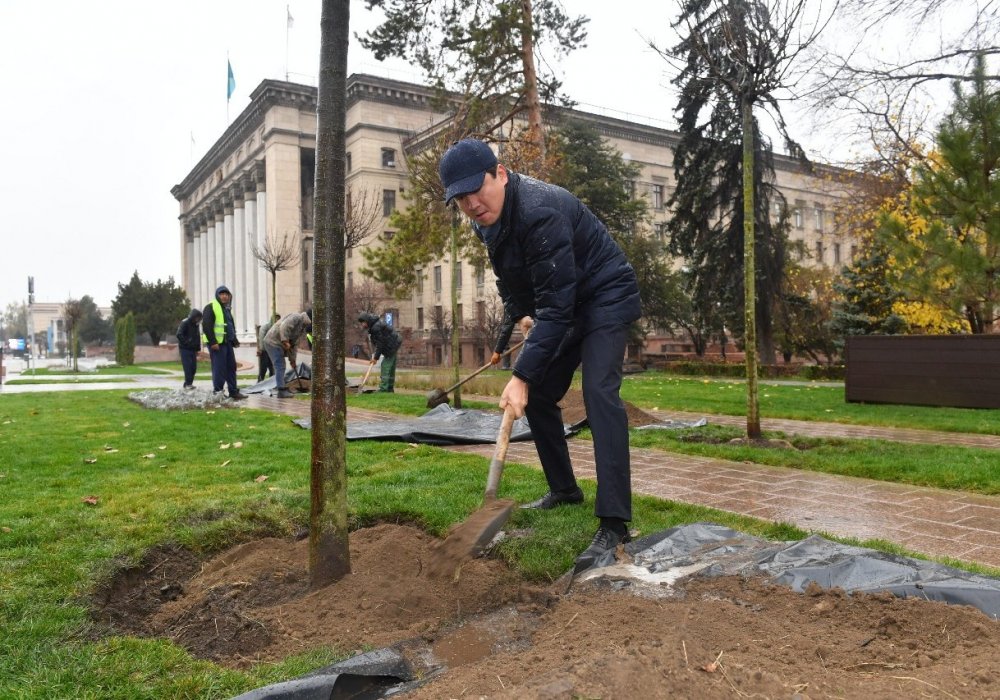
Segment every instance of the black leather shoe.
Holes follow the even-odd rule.
[[[235,393],[230,395],[230,398],[234,400],[243,400],[248,398],[248,396],[240,391],[238,391]]]
[[[574,572],[578,572],[588,568],[609,552],[613,554],[619,544],[624,544],[630,542],[631,538],[629,534],[620,535],[608,527],[600,526],[587,549],[577,557],[575,561]]]
[[[584,499],[584,494],[578,486],[575,490],[566,492],[549,492],[539,499],[521,506],[522,509],[537,509],[548,510],[564,504],[569,505],[582,503]]]
[[[282,399],[294,398],[295,395],[290,391],[284,388],[279,389],[276,395],[277,398]]]

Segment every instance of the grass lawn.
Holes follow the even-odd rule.
[[[3,382],[8,385],[64,384],[91,383],[95,383],[134,382],[136,378],[127,376],[118,376],[96,377],[88,375],[62,376],[50,375],[48,377],[32,378],[23,378],[13,379]],[[22,373],[21,377],[31,377]]]
[[[157,543],[174,542],[206,554],[261,535],[289,535],[308,522],[310,436],[283,416],[243,408],[165,413],[144,409],[126,400],[126,391],[8,395],[0,399],[0,635],[0,698],[224,698],[305,672],[336,657],[340,650],[316,652],[238,672],[190,658],[185,651],[165,641],[133,638],[88,639],[87,595],[119,566],[137,563],[143,552]],[[418,523],[438,535],[480,506],[489,461],[484,458],[402,443],[354,442],[348,444],[349,505],[352,528],[386,519]],[[503,544],[500,554],[530,577],[541,581],[559,576],[588,542],[595,524],[590,507],[546,512],[515,511],[510,526],[535,529],[531,537]],[[645,532],[705,519],[771,538],[792,540],[805,534],[791,526],[773,525],[703,508],[639,497],[635,499],[635,525]],[[546,490],[540,471],[508,464],[503,481],[503,494],[525,502]],[[364,395],[355,399],[404,403],[421,397]],[[594,484],[582,482],[589,501],[593,500]],[[241,448],[221,449],[221,441],[243,443]],[[83,502],[85,497],[96,497],[96,506]]]
[[[50,375],[92,376],[119,375],[166,374],[176,365],[177,372],[182,370],[179,362],[177,363],[152,363],[137,365],[119,366],[115,365],[98,367],[94,369],[76,372],[71,369],[63,367],[44,367],[33,370],[36,375]],[[32,374],[30,372],[21,374]]]
[[[825,384],[803,385],[760,383],[759,388],[760,412],[762,419],[779,418],[989,434],[1000,434],[1000,409],[972,409],[874,404],[847,403],[844,398],[844,387]],[[640,407],[710,414],[746,415],[746,382],[727,379],[714,379],[683,377],[656,372],[626,376],[622,389],[622,398]]]

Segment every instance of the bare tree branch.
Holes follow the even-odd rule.
[[[278,272],[294,267],[301,261],[301,253],[296,236],[287,232],[279,238],[270,231],[260,247],[252,240],[250,244],[251,253],[263,269],[267,270],[271,276],[272,320],[277,313],[276,302],[276,276]]]

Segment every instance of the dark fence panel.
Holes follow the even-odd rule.
[[[856,336],[848,338],[846,350],[846,401],[851,402],[884,403],[975,408],[1000,408],[1000,335],[958,335],[954,336]]]

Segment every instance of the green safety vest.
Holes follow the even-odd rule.
[[[216,299],[212,301],[213,313],[215,317],[213,329],[216,340],[219,344],[223,343],[225,339],[225,323],[223,307],[219,301]],[[202,334],[203,343],[208,346],[208,340],[206,335]]]

